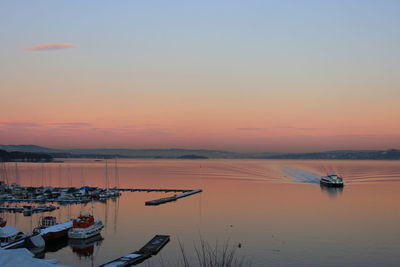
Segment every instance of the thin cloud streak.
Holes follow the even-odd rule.
[[[91,127],[92,125],[92,124],[85,122],[61,122],[57,123],[49,123],[46,125],[53,126],[63,128],[82,128]]]
[[[69,48],[73,48],[78,47],[78,45],[67,43],[49,43],[47,44],[41,44],[28,47],[26,47],[22,50],[29,51],[47,51],[64,49]]]
[[[248,127],[250,128],[237,128],[237,130],[246,131],[256,131],[265,130],[265,128],[254,128]]]

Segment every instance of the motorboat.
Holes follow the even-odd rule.
[[[96,235],[100,233],[104,226],[101,220],[96,220],[95,222],[93,215],[87,214],[82,215],[82,213],[78,218],[73,220],[73,224],[72,228],[68,231],[68,237],[74,239],[84,239],[89,238]]]
[[[3,227],[0,227],[0,248],[6,249],[11,248],[17,247],[23,244],[25,239],[27,235],[13,227],[8,225],[7,225]]]
[[[68,231],[72,228],[73,224],[72,220],[67,221],[63,223],[57,223],[57,219],[55,217],[51,216],[46,216],[41,218],[40,225],[39,227],[35,228],[33,232],[42,236],[45,241],[50,241],[56,239],[65,237],[68,235]]]
[[[331,173],[326,176],[322,176],[320,180],[320,184],[324,186],[333,187],[342,187],[344,186],[343,179],[336,174],[335,173]]]

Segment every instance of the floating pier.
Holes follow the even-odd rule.
[[[142,189],[128,188],[119,188],[115,190],[121,191],[134,192],[166,192],[164,193],[173,192],[182,192],[182,193],[191,191],[193,190],[187,189],[146,189],[140,188]]]
[[[197,190],[191,190],[179,191],[184,193],[177,195],[175,195],[170,197],[162,198],[145,202],[146,205],[158,205],[173,201],[175,201],[178,199],[182,198],[195,194],[202,192],[203,191],[199,189]]]
[[[166,235],[156,235],[144,246],[139,250],[109,262],[99,266],[102,267],[122,267],[134,265],[138,264],[149,258],[153,255],[156,255],[170,240],[170,236]]]
[[[51,206],[0,206],[0,211],[17,212],[32,213],[45,212],[52,211],[59,208],[59,207],[54,206],[50,205]]]

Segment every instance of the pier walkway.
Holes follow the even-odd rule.
[[[176,195],[170,197],[162,198],[145,202],[146,205],[158,205],[173,201],[175,201],[178,199],[186,197],[192,195],[202,192],[203,191],[199,189],[197,190],[191,190],[179,191],[184,193]]]
[[[138,264],[149,258],[153,255],[156,255],[170,240],[170,235],[156,235],[145,245],[139,250],[109,262],[99,266],[102,267],[124,267]]]

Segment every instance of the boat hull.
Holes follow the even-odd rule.
[[[99,234],[103,228],[104,226],[101,221],[97,221],[94,225],[84,228],[72,228],[72,229],[68,231],[68,237],[72,239],[86,239],[94,236]]]
[[[336,183],[326,182],[322,180],[321,179],[320,183],[322,186],[331,187],[342,187],[345,185],[342,183]]]
[[[49,241],[66,237],[68,234],[69,229],[64,229],[64,230],[56,232],[50,232],[42,235],[42,236],[45,241]]]

